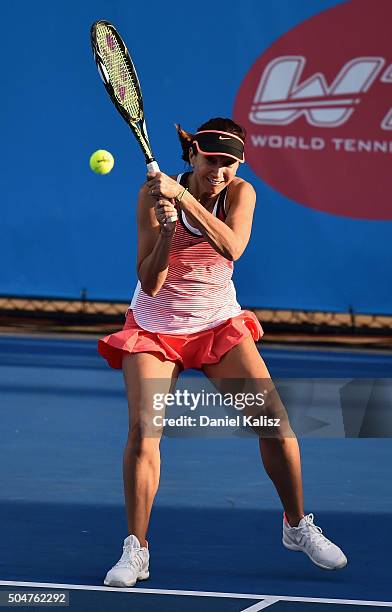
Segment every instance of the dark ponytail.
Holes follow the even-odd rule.
[[[193,142],[194,138],[194,134],[185,131],[179,124],[175,124],[175,125],[180,142],[182,150],[182,158],[185,162],[189,163],[189,152]]]

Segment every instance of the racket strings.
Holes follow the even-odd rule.
[[[98,45],[99,52],[102,58],[118,102],[123,106],[128,113],[132,121],[136,122],[142,120],[143,114],[139,99],[139,90],[137,78],[131,71],[126,61],[126,57],[123,50],[120,46],[117,39],[111,30],[102,24],[100,24],[96,32],[96,38]]]

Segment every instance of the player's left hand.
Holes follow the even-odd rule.
[[[161,172],[156,173],[152,172],[147,174],[147,183],[149,194],[153,197],[158,199],[161,198],[173,199],[182,191],[181,186],[178,182],[174,180],[167,175]]]
[[[177,219],[177,212],[174,202],[164,199],[158,199],[154,207],[156,218],[161,226],[163,228],[169,232],[175,230],[176,225],[176,221],[172,222],[166,221],[170,218]]]

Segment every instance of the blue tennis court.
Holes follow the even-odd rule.
[[[304,437],[301,441],[306,512],[313,512],[326,533],[345,550],[350,563],[340,572],[326,572],[313,565],[305,555],[295,555],[281,545],[281,509],[274,489],[260,464],[256,439],[251,437],[211,438],[162,438],[162,481],[154,507],[149,535],[151,555],[151,578],[133,589],[119,591],[101,586],[106,571],[118,557],[126,531],[121,472],[122,453],[127,431],[127,408],[121,373],[109,369],[97,354],[95,339],[4,335],[0,337],[0,380],[2,404],[1,518],[1,591],[41,592],[53,589],[68,591],[73,609],[88,610],[126,609],[129,605],[138,610],[214,610],[260,610],[269,606],[276,610],[330,610],[332,605],[355,606],[355,610],[372,606],[391,606],[389,555],[392,539],[389,523],[392,494],[389,484],[392,447],[389,438]],[[262,353],[274,377],[342,377],[387,378],[392,368],[392,357],[389,353],[340,350],[306,350],[299,348],[262,347]]]

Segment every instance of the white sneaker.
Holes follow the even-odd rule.
[[[334,544],[323,535],[320,527],[314,525],[314,518],[313,514],[309,514],[302,518],[298,527],[290,527],[284,514],[283,521],[283,545],[290,550],[298,551],[302,551],[307,554],[312,561],[321,568],[331,570],[344,568],[347,564],[347,558],[339,547]]]
[[[138,580],[146,580],[149,576],[149,552],[147,547],[141,547],[138,538],[134,535],[130,535],[124,540],[123,553],[120,559],[112,569],[106,575],[104,582],[105,586],[120,587],[131,587],[135,585]]]

